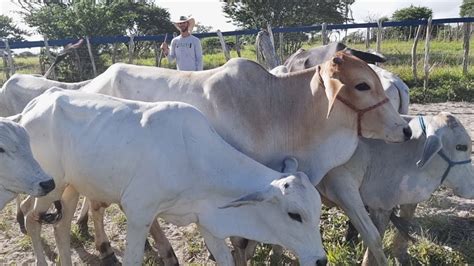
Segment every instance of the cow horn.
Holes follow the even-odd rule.
[[[428,135],[428,136],[425,142],[423,150],[423,153],[420,160],[416,163],[419,168],[423,168],[426,164],[430,162],[433,157],[442,149],[442,145],[441,140],[437,135],[433,134],[432,135]]]
[[[274,197],[273,188],[274,187],[270,186],[266,188],[266,189],[248,194],[241,197],[227,204],[220,207],[219,208],[219,209],[223,209],[231,207],[238,207],[246,205],[252,205],[261,202],[267,201],[273,198]]]

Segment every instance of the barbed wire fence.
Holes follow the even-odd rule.
[[[254,29],[223,32],[197,33],[193,35],[201,39],[218,37],[221,48],[226,60],[230,58],[228,50],[231,45],[223,38],[235,35],[235,41],[232,46],[240,57],[244,35],[249,40],[258,40],[257,35],[270,34],[271,44],[265,44],[272,51],[273,55],[267,53],[266,57],[274,61],[267,68],[273,67],[277,63],[282,63],[289,52],[300,47],[284,47],[284,40],[295,33],[305,33],[314,43],[316,39],[325,45],[330,41],[341,41],[349,45],[365,43],[366,49],[374,49],[382,53],[381,44],[384,40],[413,41],[415,52],[419,41],[429,36],[430,40],[450,42],[463,40],[463,47],[455,60],[441,52],[431,52],[423,57],[418,58],[416,53],[399,57],[405,62],[413,67],[416,76],[416,69],[427,57],[438,64],[448,63],[462,65],[466,75],[469,62],[469,46],[472,30],[470,23],[474,21],[473,17],[467,18],[433,19],[430,25],[428,20],[417,20],[376,22],[352,24],[326,24],[296,27],[268,27],[262,30]],[[99,74],[112,64],[118,62],[123,62],[137,64],[158,65],[159,43],[164,42],[165,34],[145,36],[86,37],[88,45],[68,55],[73,63],[65,71],[68,75],[62,79],[77,81],[93,77]],[[56,53],[66,45],[78,41],[74,39],[49,40],[45,37],[42,41],[12,42],[4,40],[0,43],[0,47],[3,63],[0,67],[0,85],[14,73],[44,74],[46,70],[53,61]],[[37,56],[38,64],[32,64],[35,54],[29,51],[40,48],[41,52]],[[16,55],[12,55],[15,49],[31,49]],[[433,66],[427,62],[428,66],[422,66],[429,71]],[[429,25],[431,29],[430,35],[426,35],[426,29]],[[55,72],[49,77],[56,80]],[[356,30],[351,33],[347,33],[347,29]],[[174,64],[168,64],[164,67],[174,67]],[[255,48],[259,55],[259,47]],[[429,40],[425,45],[429,45]]]

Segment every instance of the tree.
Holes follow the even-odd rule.
[[[246,0],[240,1],[228,1],[223,6],[223,11],[233,24],[242,28],[266,28],[268,23],[273,27],[286,27],[307,25],[320,24],[324,22],[329,23],[343,23],[346,19],[345,14],[350,14],[349,6],[354,2],[351,0],[335,0],[331,1],[323,0],[262,0],[256,1]],[[285,35],[285,54],[294,53],[308,37],[303,33],[291,33]],[[275,37],[276,45],[278,45],[278,38]]]
[[[136,35],[157,34],[168,32],[175,30],[170,20],[168,11],[145,1],[134,1],[108,0],[86,1],[54,0],[56,1],[20,1],[23,6],[23,16],[26,23],[36,28],[37,32],[51,39],[75,38],[125,35],[131,33]],[[92,77],[90,62],[87,48],[83,46],[73,58],[67,58],[63,74],[60,79],[70,81]],[[103,69],[104,65],[103,58],[98,56],[98,50],[107,51],[111,47],[107,45],[93,45],[92,50],[98,70]],[[137,53],[142,49],[150,48],[150,45],[145,45],[141,43],[134,49]],[[80,75],[74,73],[74,68]]]
[[[15,25],[12,19],[8,16],[4,15],[0,15],[0,38],[6,38],[10,40],[11,41],[19,41],[24,40],[23,36],[28,34],[29,33],[24,30],[20,29],[17,25]]]
[[[392,21],[412,20],[421,19],[427,19],[432,16],[433,13],[431,9],[427,7],[416,7],[410,4],[410,7],[399,9],[394,12],[392,16]],[[414,35],[416,31],[416,27],[402,27],[395,30],[399,32],[400,36],[406,40],[407,40]],[[433,31],[434,36],[436,36],[436,31]]]
[[[460,7],[460,16],[463,17],[474,17],[474,0],[463,0],[463,4]]]

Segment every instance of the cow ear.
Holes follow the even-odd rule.
[[[293,173],[297,172],[298,166],[298,162],[296,158],[289,156],[290,157],[286,157],[283,161],[282,173]]]
[[[325,89],[326,95],[328,99],[328,105],[327,118],[329,118],[329,116],[332,110],[333,106],[338,94],[341,90],[344,85],[338,79],[330,78],[325,83]]]
[[[417,162],[417,166],[422,169],[426,164],[430,162],[433,157],[442,149],[442,145],[441,140],[437,135],[433,134],[428,136],[425,142],[425,144],[423,149],[423,153],[420,160]]]
[[[248,194],[241,197],[231,202],[220,207],[219,208],[219,209],[223,209],[233,207],[238,207],[246,205],[254,205],[257,203],[261,202],[268,201],[274,198],[275,195],[273,186],[269,185],[266,189]]]

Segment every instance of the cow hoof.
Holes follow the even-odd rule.
[[[102,258],[101,259],[101,263],[99,263],[103,266],[115,265],[119,265],[120,264],[117,258],[114,253],[112,253],[108,255]]]
[[[39,222],[43,224],[54,224],[61,220],[62,217],[62,213],[61,212],[57,212],[55,213],[44,213],[40,214],[39,218]]]

